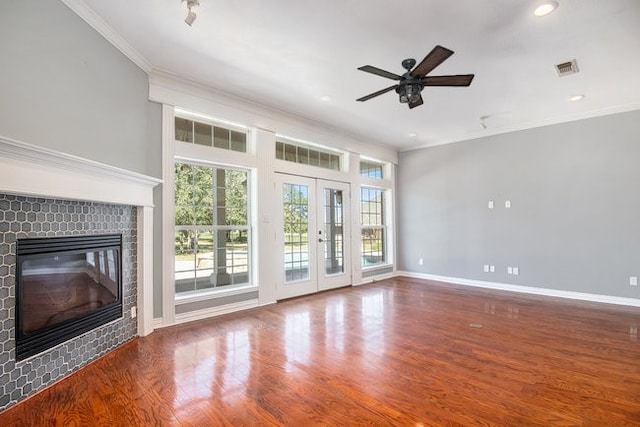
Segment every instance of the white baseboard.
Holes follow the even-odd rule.
[[[163,327],[163,318],[154,318],[153,321],[153,330],[158,329]]]
[[[253,299],[251,300],[238,302],[217,307],[213,307],[205,309],[188,312],[186,313],[176,314],[176,320],[175,324],[180,324],[204,319],[220,315],[258,307],[258,299]]]
[[[596,294],[542,288],[501,283],[483,281],[471,279],[459,278],[420,273],[405,271],[398,271],[398,276],[403,276],[469,286],[523,293],[545,296],[557,297],[576,300],[620,305],[636,307],[640,307],[640,299],[602,295]]]

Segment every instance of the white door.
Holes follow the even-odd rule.
[[[344,183],[281,174],[277,174],[276,183],[280,209],[276,242],[280,257],[280,272],[277,288],[277,299],[283,299],[348,285],[351,283],[349,212],[349,185]]]

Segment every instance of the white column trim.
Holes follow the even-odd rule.
[[[138,221],[138,281],[137,292],[138,324],[138,335],[143,337],[154,331],[153,306],[153,207],[138,207],[137,213]]]
[[[162,191],[162,213],[163,217],[162,232],[162,281],[162,326],[169,326],[175,324],[176,319],[175,304],[175,266],[173,261],[174,257],[174,232],[175,216],[174,193],[175,133],[174,106],[163,104],[162,109],[162,166],[164,185]]]

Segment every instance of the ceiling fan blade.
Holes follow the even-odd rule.
[[[458,75],[436,76],[429,76],[423,77],[421,81],[424,86],[469,86],[474,78],[474,74],[470,74],[466,75]]]
[[[423,100],[421,95],[419,95],[419,96],[414,102],[410,102],[408,103],[409,109],[412,109],[423,104]]]
[[[441,46],[437,45],[414,69],[410,74],[413,76],[422,76],[426,75],[452,55],[454,52],[448,49]]]
[[[360,67],[357,69],[359,70],[371,73],[376,75],[394,80],[400,80],[402,77],[398,75],[381,69],[373,66],[367,65]]]
[[[363,102],[390,91],[398,87],[398,85],[394,85],[389,87],[360,98],[356,100],[359,101]]]

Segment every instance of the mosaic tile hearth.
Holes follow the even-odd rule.
[[[136,207],[88,202],[46,199],[4,194],[0,194],[0,411],[14,404],[71,373],[135,336],[137,331],[136,320],[126,316],[22,361],[16,362],[15,353],[15,307],[16,239],[24,238],[117,233],[123,236],[122,260],[123,302],[124,313],[129,313],[132,307],[136,305],[137,250]]]

